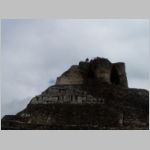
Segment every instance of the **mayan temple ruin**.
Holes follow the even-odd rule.
[[[144,129],[149,129],[149,92],[144,89],[129,88],[127,78],[125,66],[124,62],[111,63],[108,59],[97,57],[90,60],[81,61],[78,65],[72,65],[69,69],[56,79],[55,85],[51,86],[39,95],[32,98],[30,102],[25,109],[15,115],[7,115],[3,117],[1,122],[1,126],[3,130],[19,130],[24,129],[35,130],[50,130],[54,129],[61,130],[68,130],[72,129],[83,130],[118,130],[127,129],[131,130]]]

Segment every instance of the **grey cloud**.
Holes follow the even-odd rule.
[[[2,101],[4,104],[13,102],[14,100],[21,101],[27,97],[32,97],[39,94],[49,86],[53,84],[57,77],[72,65],[77,64],[80,60],[84,60],[86,58],[92,58],[97,56],[109,58],[113,62],[122,61],[126,63],[128,79],[131,87],[147,88],[148,74],[149,76],[148,69],[148,33],[149,25],[147,20],[142,20],[138,19],[132,20],[115,20],[111,19],[95,20],[83,20],[77,19],[79,20],[2,20],[2,67],[3,65],[2,74]],[[144,84],[140,84],[142,80]]]
[[[14,100],[10,102],[2,103],[1,106],[1,110],[2,108],[1,113],[1,119],[4,115],[9,114],[10,114],[14,115],[18,112],[23,110],[29,102],[30,98],[25,98],[27,99],[19,100]]]

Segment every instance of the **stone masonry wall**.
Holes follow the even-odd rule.
[[[57,78],[56,85],[74,85],[87,84],[94,83],[98,84],[101,82],[106,82],[109,84],[113,84],[121,86],[127,88],[128,86],[128,84],[125,69],[125,64],[123,63],[112,63],[107,59],[98,57],[94,59],[89,62],[85,61],[84,63],[83,61],[78,64],[80,65],[74,65],[60,76],[60,77]]]
[[[58,77],[56,81],[56,85],[68,85],[79,84],[83,84],[83,77],[81,73],[79,68],[77,67],[79,66],[74,66],[76,65],[72,66],[69,70],[64,73],[59,77]]]
[[[97,98],[92,96],[92,95],[86,93],[88,92],[84,91],[80,90],[82,89],[75,88],[71,86],[61,86],[57,87],[52,87],[47,90],[48,91],[39,96],[34,97],[31,101],[31,104],[51,104],[56,103],[77,104],[88,104],[88,103],[104,104],[104,98],[102,97]]]

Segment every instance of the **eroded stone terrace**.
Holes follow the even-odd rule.
[[[69,85],[65,85],[67,86],[54,86],[49,88],[44,92],[40,95],[35,97],[31,100],[31,104],[44,104],[61,103],[78,104],[91,103],[89,104],[95,103],[100,104],[104,104],[104,98],[102,97],[97,98],[89,94],[85,91],[81,89],[82,88],[76,86],[76,87]]]

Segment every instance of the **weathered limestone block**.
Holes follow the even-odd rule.
[[[75,65],[73,66],[67,71],[59,77],[57,78],[56,85],[68,85],[79,84],[83,84],[83,77],[81,73],[79,68],[77,68],[79,67]]]
[[[28,113],[23,113],[22,112],[21,117],[29,117],[32,116]]]

